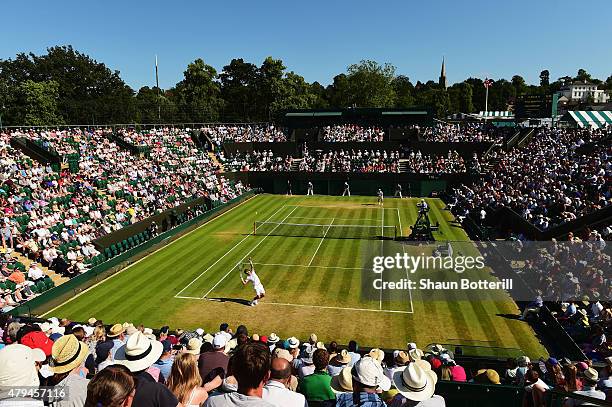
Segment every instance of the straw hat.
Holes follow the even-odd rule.
[[[404,351],[400,351],[395,357],[394,359],[395,363],[399,366],[403,366],[407,364],[411,361],[409,354]]]
[[[145,336],[142,332],[139,331],[130,336],[126,344],[120,347],[115,354],[115,360],[117,364],[121,364],[127,367],[132,372],[137,372],[145,370],[155,363],[159,359],[163,352],[163,345],[158,341],[152,341]]]
[[[380,363],[384,360],[385,355],[383,351],[382,350],[377,348],[372,348],[368,355],[368,356]]]
[[[277,335],[276,333],[271,333],[269,337],[268,338],[267,343],[270,344],[276,344],[280,339]]]
[[[437,381],[437,375],[430,369],[425,368],[422,364],[410,363],[406,366],[398,369],[393,373],[393,382],[395,386],[402,395],[410,400],[418,402],[426,400],[432,397],[435,391],[435,385]]]
[[[591,368],[587,368],[583,373],[584,377],[588,380],[593,382],[597,382],[599,378],[598,372],[595,369]]]
[[[119,336],[125,332],[125,327],[121,324],[114,324],[110,329],[107,334],[108,339],[109,338],[114,338]]]
[[[353,392],[352,381],[352,377],[351,373],[352,367],[348,367],[343,368],[338,375],[332,377],[331,381],[330,386],[333,392],[339,394],[337,393]]]
[[[189,353],[195,355],[199,355],[200,353],[200,349],[202,345],[202,341],[200,339],[196,338],[191,338],[188,342],[186,351],[184,352]]]
[[[58,374],[68,372],[81,365],[89,353],[89,349],[85,344],[81,342],[72,334],[60,337],[53,345],[52,350],[52,360],[50,364],[50,368],[52,372]]]

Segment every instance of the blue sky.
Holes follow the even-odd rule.
[[[550,69],[552,79],[574,73],[582,67],[603,80],[612,74],[612,0],[591,0],[584,2],[573,0],[496,0],[360,1],[311,0],[302,2],[271,0],[249,1],[117,1],[111,0],[90,2],[67,0],[58,2],[44,1],[3,2],[0,29],[0,58],[7,59],[19,52],[42,53],[48,46],[68,44],[119,71],[123,79],[134,88],[154,84],[154,54],[159,56],[160,86],[169,88],[179,81],[187,64],[200,56],[219,71],[232,59],[240,57],[259,65],[267,55],[282,59],[288,68],[304,76],[307,80],[330,84],[334,75],[345,71],[348,65],[366,59],[393,63],[397,68],[397,73],[409,76],[413,82],[438,78],[442,56],[447,59],[447,74],[450,84],[471,77],[509,78],[515,73],[521,74],[529,83],[536,83],[541,69]]]

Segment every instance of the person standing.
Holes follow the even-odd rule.
[[[402,196],[402,188],[401,184],[398,183],[396,187],[394,197],[399,197],[401,200]]]
[[[382,189],[379,188],[377,192],[377,202],[379,206],[382,206],[383,204],[384,195]]]
[[[344,190],[342,196],[346,196],[350,197],[350,187],[348,181],[345,181],[344,184]]]
[[[311,196],[314,195],[313,192],[313,185],[311,181],[309,181],[308,184],[307,196]]]

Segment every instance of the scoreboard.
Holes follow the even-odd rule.
[[[556,111],[556,103],[557,95],[547,95],[522,95],[517,98],[515,110],[515,116],[517,119],[538,118],[551,118],[555,113],[552,108],[554,107]]]

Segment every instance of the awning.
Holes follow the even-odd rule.
[[[612,111],[568,111],[570,117],[575,121],[577,126],[582,128],[586,127],[596,129],[612,125]]]
[[[509,111],[480,111],[477,117],[482,118],[514,118],[514,116],[513,112]]]

